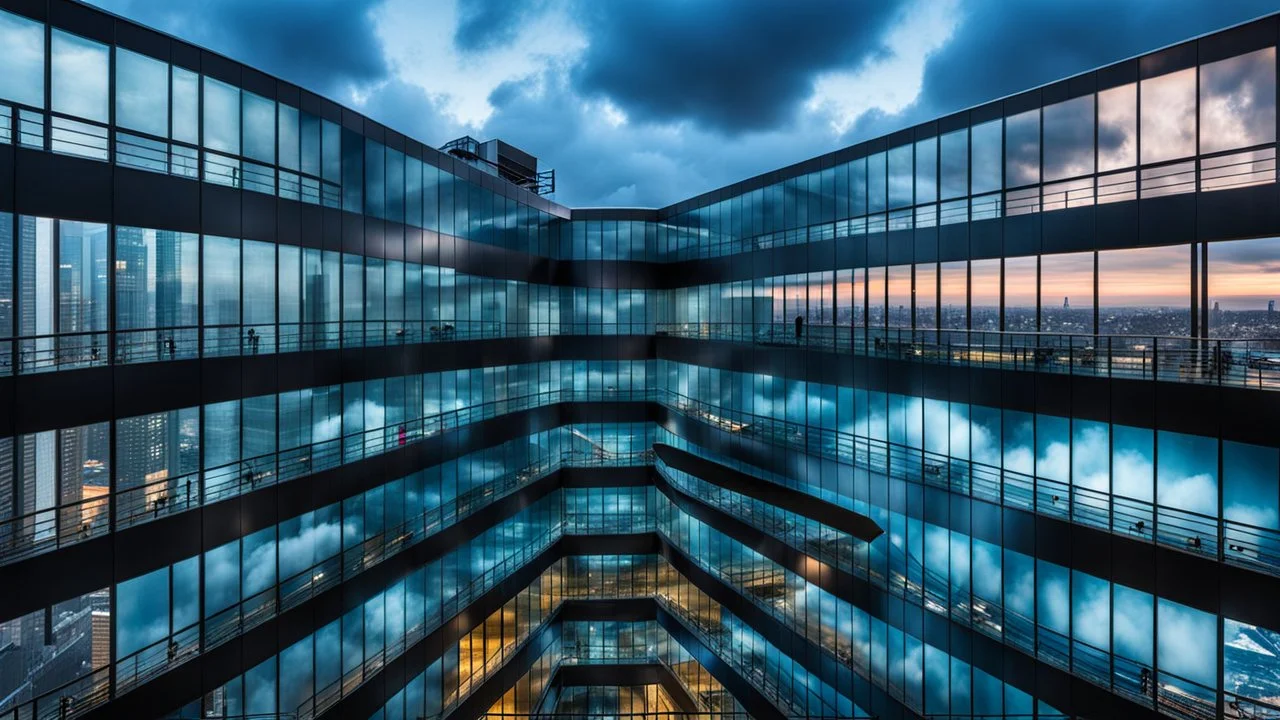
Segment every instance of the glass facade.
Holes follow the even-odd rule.
[[[1280,377],[1280,216],[1276,216],[1276,15],[931,122],[660,209],[571,209],[275,78],[87,9],[79,21],[0,8],[0,177],[0,275],[0,720],[108,717],[222,718],[667,717],[995,718],[1280,718],[1280,443],[1274,430]],[[700,469],[667,463],[662,446],[685,451]]]

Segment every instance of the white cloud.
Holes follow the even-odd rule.
[[[587,40],[562,2],[553,4],[544,12],[523,17],[510,41],[464,52],[456,46],[455,31],[459,22],[459,3],[455,0],[427,3],[410,0],[391,0],[375,12],[375,25],[393,76],[400,81],[419,88],[456,123],[472,128],[481,129],[495,111],[489,96],[506,83],[525,82],[524,92],[539,92],[538,84],[544,72],[554,67],[568,65],[585,49]]]
[[[887,114],[896,114],[910,107],[922,90],[926,62],[931,54],[942,48],[951,38],[959,23],[958,2],[954,0],[922,0],[906,8],[898,23],[885,38],[886,52],[871,57],[856,69],[830,72],[819,75],[815,80],[813,93],[805,106],[809,112],[825,116],[834,134],[843,135],[867,112],[877,110]]]

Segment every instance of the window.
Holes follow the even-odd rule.
[[[1141,161],[1143,165],[1192,156],[1196,151],[1196,68],[1189,68],[1179,71],[1141,81]]]
[[[1005,187],[1016,187],[1038,183],[1040,179],[1040,111],[1037,109],[1024,112],[1006,119],[1005,123],[1006,165]]]
[[[1098,132],[1098,171],[1104,171],[1132,167],[1137,163],[1137,84],[1131,83],[1099,92],[1097,98]]]
[[[324,119],[321,123],[322,139],[322,176],[325,181],[336,183],[342,183],[342,142],[340,126],[333,122]]]
[[[866,172],[867,162],[866,158],[861,158],[850,163],[849,167],[850,189],[851,196],[850,203],[850,216],[857,217],[867,213],[867,177]]]
[[[153,360],[166,357],[191,357],[196,347],[194,328],[198,321],[199,242],[196,234],[120,226],[115,229],[115,277],[118,360],[123,362]],[[130,331],[171,329],[166,333]]]
[[[1099,332],[1108,335],[1168,336],[1189,336],[1190,329],[1190,248],[1186,245],[1103,251],[1098,253],[1098,300]]]
[[[915,271],[915,324],[917,328],[926,329],[936,329],[938,318],[937,314],[938,290],[938,263],[926,263],[917,265]]]
[[[1077,419],[1072,419],[1071,450],[1072,454],[1071,481],[1073,485],[1100,493],[1110,493],[1110,425],[1105,422]],[[1076,501],[1087,506],[1081,510],[1099,506],[1096,496],[1078,497]],[[1105,513],[1105,504],[1101,509]]]
[[[938,142],[937,138],[929,138],[915,143],[915,203],[920,204],[936,202],[938,198],[937,175],[937,162]]]
[[[1059,333],[1091,334],[1093,330],[1094,258],[1092,252],[1045,255],[1041,258],[1040,288],[1041,304],[1041,331]]]
[[[3,55],[4,72],[0,74],[0,98],[18,103],[40,108],[45,107],[45,29],[43,24],[11,13],[0,11],[0,51]]]
[[[978,195],[999,190],[1002,186],[1002,175],[1001,120],[994,120],[972,128],[972,195]]]
[[[52,64],[51,69],[52,107],[54,111],[105,123],[108,117],[108,69],[110,65],[110,52],[108,46],[57,30],[52,30]]]
[[[1208,257],[1207,278],[1208,334],[1217,338],[1270,338],[1280,334],[1280,274],[1280,237],[1208,243]]]
[[[1157,501],[1161,506],[1171,507],[1214,517],[1218,516],[1218,440],[1211,438],[1163,430],[1157,432]]]
[[[1094,170],[1094,96],[1090,94],[1044,107],[1043,114],[1044,152],[1043,165],[1044,180],[1051,181],[1091,174]]]
[[[275,102],[248,92],[242,92],[243,102],[242,110],[243,124],[243,153],[245,157],[267,163],[275,163],[275,137],[277,126]]]
[[[238,155],[240,151],[240,89],[208,77],[204,77],[204,147],[214,150]]]
[[[396,222],[405,222],[405,156],[403,152],[388,149],[386,155],[386,219]]]
[[[299,146],[300,136],[299,110],[281,103],[277,106],[278,115],[279,165],[284,168],[297,171],[300,167]]]
[[[972,260],[970,285],[971,291],[971,324],[973,330],[992,331],[1000,331],[1001,285],[1001,261],[998,259]]]
[[[199,77],[196,73],[174,66],[172,70],[172,140],[193,144],[199,142]]]
[[[1215,663],[1205,663],[1203,659],[1214,655],[1218,649],[1217,616],[1161,598],[1158,602],[1158,621],[1155,635],[1158,639],[1157,663],[1162,676],[1166,673],[1197,683],[1206,688],[1215,687],[1218,680]],[[1175,686],[1169,690],[1181,690]]]
[[[887,198],[886,169],[886,153],[880,152],[867,157],[868,177],[867,183],[868,189],[868,213],[884,212],[886,208]]]
[[[905,145],[890,149],[888,155],[888,207],[897,208],[913,205],[913,162],[912,145]]]
[[[301,161],[300,168],[302,172],[318,177],[321,175],[321,120],[315,116],[305,112],[300,112],[300,143]],[[282,105],[282,110],[286,107]]]
[[[968,194],[968,129],[961,129],[941,136],[941,199],[949,199],[963,197]]]
[[[912,265],[902,265],[889,267],[887,278],[888,306],[888,325],[892,327],[911,328],[913,307]]]
[[[166,138],[169,134],[168,122],[169,102],[169,67],[167,63],[121,48],[116,48],[115,122],[118,126]]]
[[[107,328],[107,296],[106,268],[108,230],[105,224],[53,220],[23,216],[20,220],[20,252],[19,281],[20,301],[26,309],[21,315],[20,334],[44,336],[23,348],[24,361],[39,366],[52,365],[98,364],[107,360],[98,334]],[[57,341],[56,348],[50,335],[73,335]]]
[[[941,263],[940,276],[940,293],[941,301],[940,314],[941,328],[948,330],[968,330],[968,264],[963,261]]]
[[[1033,332],[1037,330],[1037,256],[1009,258],[1004,261],[1004,330],[1016,332]]]
[[[373,217],[386,218],[385,191],[385,146],[365,137],[365,152],[364,156],[365,168],[364,176],[365,180],[364,200],[366,212]]]
[[[1273,448],[1224,440],[1223,445],[1223,517],[1228,520],[1262,528],[1280,529],[1280,496],[1277,492],[1277,487],[1280,482],[1280,450]]]
[[[160,569],[118,584],[116,589],[117,614],[115,627],[116,633],[116,657],[124,658],[167,637],[169,633],[169,567]]]
[[[202,320],[205,327],[204,351],[206,355],[239,355],[240,311],[240,241],[235,239],[210,236],[205,236],[203,242],[203,293]]]
[[[1206,64],[1200,68],[1200,153],[1210,153],[1274,142],[1276,137],[1276,49],[1272,47]]]
[[[1112,455],[1111,462],[1113,477],[1113,493],[1118,496],[1149,502],[1154,498],[1154,432],[1149,429],[1115,425],[1112,429]]]
[[[364,208],[363,199],[364,139],[357,133],[343,128],[341,146],[342,150],[341,159],[342,209],[350,212],[361,213]],[[329,155],[330,139],[326,120],[324,141],[325,163],[325,177],[329,180]],[[335,152],[337,149],[337,126],[334,126]]]

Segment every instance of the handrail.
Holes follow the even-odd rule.
[[[0,375],[13,374],[11,344],[16,342],[18,374],[59,371],[85,367],[171,361],[198,358],[249,356],[358,347],[380,347],[477,340],[580,335],[651,335],[652,322],[511,322],[492,320],[410,320],[336,321],[288,322],[250,324],[195,324],[19,336],[0,341]]]
[[[1280,576],[1280,531],[1112,494],[1110,519],[1100,518],[1098,505],[1106,502],[1106,495],[1073,485],[1069,493],[1066,485],[969,460],[957,460],[931,465],[905,461],[913,456],[922,456],[923,450],[850,433],[731,410],[669,392],[662,394],[658,401],[679,412],[721,430],[843,462],[908,481],[932,485],[999,504],[1094,527],[1120,535]],[[1090,499],[1078,514],[1071,502],[1078,494]],[[825,499],[847,503],[849,498],[832,497]],[[797,484],[797,489],[808,492],[812,489]],[[901,461],[889,462],[891,454]]]
[[[658,323],[656,335],[707,340],[720,340],[764,346],[802,347],[863,356],[926,362],[937,364],[1093,376],[1280,390],[1280,338],[1214,338],[1060,333],[1050,332],[915,329],[890,327],[872,328],[825,325],[802,325],[798,332],[794,323]]]
[[[243,458],[231,463],[136,485],[115,488],[114,492],[52,508],[37,510],[17,517],[0,519],[0,564],[7,564],[107,534],[113,526],[107,512],[111,499],[115,500],[113,528],[122,529],[381,454],[486,419],[563,402],[639,401],[652,399],[655,393],[645,390],[609,390],[552,390],[501,400],[495,400],[410,421],[394,423],[257,456]]]

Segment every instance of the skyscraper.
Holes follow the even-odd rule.
[[[295,84],[73,1],[0,2],[0,159],[0,308],[0,470],[0,718],[469,718],[490,715],[781,718],[1280,718],[1280,412],[1280,347],[1263,259],[1276,255],[1276,14],[921,124],[660,208],[568,208],[546,197],[556,180],[537,158],[501,140],[456,139],[437,150]]]

